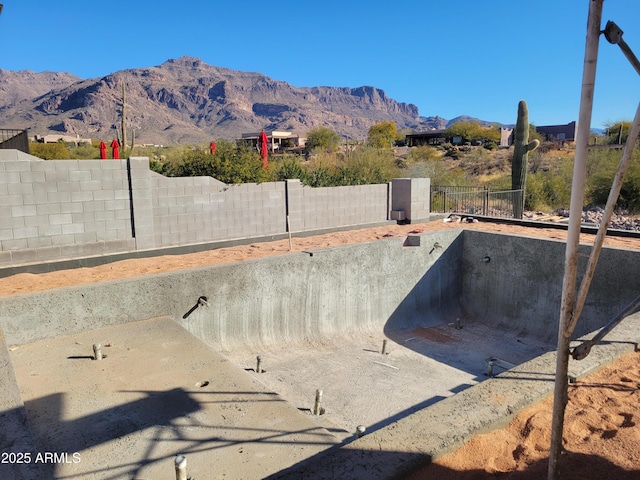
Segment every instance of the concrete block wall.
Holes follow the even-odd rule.
[[[131,231],[128,178],[126,161],[72,160],[42,161],[44,160],[0,160],[0,266],[34,262],[43,262],[55,259],[93,255],[135,248]]]
[[[292,233],[385,222],[391,210],[402,208],[422,219],[428,217],[429,179],[401,179],[400,183],[344,187],[316,188],[303,186],[298,180],[257,184],[228,185],[209,177],[168,178],[151,171],[147,157],[133,157],[126,160],[41,160],[28,155],[17,156],[9,154],[0,157],[0,267],[86,257],[111,253],[121,253],[202,243],[287,234],[287,212]]]
[[[392,180],[392,210],[397,211],[404,211],[406,220],[415,222],[429,218],[430,212],[430,178],[401,178]]]
[[[155,230],[155,247],[161,247],[230,239],[264,236],[285,233],[286,222],[285,215],[285,191],[284,182],[277,182],[258,184],[227,185],[210,177],[167,178],[153,172],[149,172],[151,180],[152,218]]]
[[[386,184],[318,188],[314,188],[302,185],[299,180],[287,180],[288,207],[292,232],[340,227],[352,225],[383,222],[389,220],[389,212],[390,208],[389,197],[390,186]]]

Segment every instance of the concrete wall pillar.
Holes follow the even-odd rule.
[[[430,215],[430,178],[401,178],[392,180],[392,184],[391,219],[406,220],[412,223],[428,220]]]
[[[155,232],[152,198],[152,181],[150,173],[148,157],[129,157],[127,166],[129,178],[130,200],[132,228],[132,232],[136,242],[136,250],[142,250],[156,247]]]
[[[285,182],[285,191],[286,213],[289,217],[289,225],[292,232],[295,232],[304,230],[304,223],[302,203],[302,199],[303,195],[302,190],[302,185],[299,179],[287,179]]]

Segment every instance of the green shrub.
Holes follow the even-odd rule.
[[[29,147],[30,154],[39,158],[46,160],[70,159],[70,153],[67,145],[59,142],[55,143],[48,143],[30,142]]]
[[[289,179],[299,179],[303,183],[305,183],[307,173],[305,169],[302,167],[298,158],[294,156],[287,156],[281,160],[283,161],[276,163],[275,176],[278,181],[283,181]]]
[[[440,158],[442,156],[441,152],[437,149],[433,147],[429,146],[418,146],[410,149],[407,155],[407,162],[419,162],[433,160]]]
[[[585,199],[588,205],[602,206],[606,204],[613,181],[622,154],[622,150],[606,150],[591,151],[588,158],[587,167],[588,172]],[[629,210],[634,213],[640,212],[640,150],[635,149],[624,179],[616,206],[617,209]]]
[[[311,151],[332,152],[336,151],[342,140],[341,136],[333,130],[327,127],[317,127],[308,132],[306,143],[307,149]]]
[[[255,150],[237,146],[229,141],[219,141],[216,154],[212,156],[207,148],[202,149],[194,148],[183,153],[181,159],[173,159],[163,163],[162,174],[175,177],[194,176],[211,176],[224,183],[233,184],[270,181],[274,179],[274,174],[269,170],[264,169],[259,154]]]
[[[164,165],[163,163],[159,161],[154,159],[150,159],[150,170],[154,171],[154,172],[162,174]]]

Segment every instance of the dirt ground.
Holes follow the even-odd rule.
[[[566,453],[561,459],[562,479],[640,479],[640,430],[636,425],[640,415],[640,352],[635,352],[571,386],[564,433]],[[339,245],[372,241],[384,238],[451,228],[465,228],[562,240],[566,239],[566,231],[552,228],[533,228],[495,223],[446,223],[435,221],[429,223],[406,225],[388,225],[293,239],[291,251],[288,240],[250,244],[185,255],[168,255],[152,258],[124,260],[96,267],[39,274],[19,274],[0,279],[0,296],[38,291],[60,287],[231,262]],[[552,397],[520,413],[506,428],[478,436],[454,453],[440,459],[434,464],[414,474],[412,480],[437,478],[441,480],[454,479],[505,478],[522,480],[546,478],[546,473],[550,434]],[[640,239],[608,237],[605,242],[606,246],[640,250]],[[594,236],[582,234],[581,243],[592,244]]]
[[[403,237],[410,233],[418,233],[455,228],[475,229],[515,235],[531,236],[561,240],[566,240],[566,231],[553,228],[532,228],[514,225],[487,222],[469,223],[445,223],[440,220],[427,223],[406,225],[387,225],[346,231],[342,231],[307,237],[293,238],[291,251],[288,240],[284,240],[243,245],[196,253],[180,255],[167,255],[150,258],[123,260],[95,267],[36,274],[23,273],[0,279],[0,296],[38,291],[65,286],[81,284],[205,266],[239,261],[308,250],[348,244],[367,242],[389,237]],[[605,246],[640,250],[640,239],[617,237],[608,237],[605,241]],[[581,243],[593,244],[594,235],[582,234]]]
[[[622,356],[618,361],[569,386],[569,402],[566,410],[563,440],[565,451],[560,459],[561,478],[565,480],[602,479],[630,480],[640,478],[640,430],[636,423],[640,417],[640,351]],[[438,460],[433,464],[410,476],[408,480],[469,480],[487,478],[530,480],[547,478],[553,398],[549,398],[520,412],[506,428],[477,436],[455,452]]]

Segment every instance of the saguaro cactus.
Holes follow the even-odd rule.
[[[514,151],[512,163],[512,190],[522,190],[522,196],[517,195],[514,201],[514,218],[521,219],[523,214],[528,156],[528,152],[537,148],[540,142],[536,139],[529,143],[529,133],[528,110],[526,101],[521,100],[518,105],[518,114],[517,121],[514,133]]]

